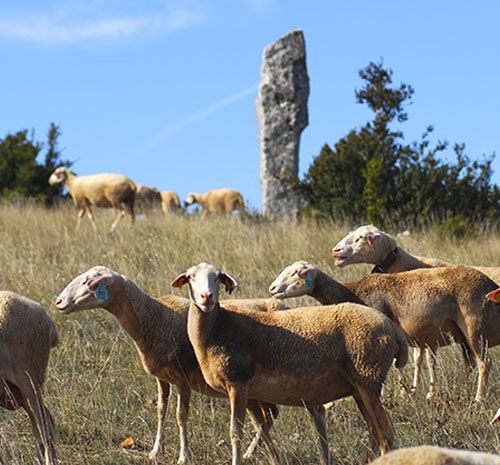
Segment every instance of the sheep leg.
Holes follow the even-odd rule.
[[[328,442],[327,435],[327,431],[325,417],[325,407],[322,405],[318,405],[314,406],[305,406],[311,415],[317,432],[320,445],[321,451],[320,463],[324,465],[328,465],[330,459]]]
[[[430,399],[434,396],[435,392],[435,388],[437,385],[437,372],[436,368],[437,364],[436,349],[426,348],[426,359],[428,367],[429,375],[429,389],[425,399]]]
[[[382,456],[392,448],[394,440],[394,431],[392,423],[380,399],[380,394],[369,390],[361,386],[356,386],[356,391],[353,396],[368,426],[369,432],[371,450],[369,453],[370,457],[376,448],[380,448],[379,449]]]
[[[424,350],[420,347],[413,347],[413,366],[414,370],[413,377],[413,381],[410,389],[414,392],[418,385],[421,373],[421,366],[423,359],[423,354]]]
[[[155,460],[159,454],[163,455],[164,435],[164,427],[165,421],[168,402],[168,398],[170,391],[170,385],[156,378],[157,384],[158,399],[157,402],[157,431],[155,441],[152,449],[149,454],[150,460]]]
[[[177,385],[178,392],[177,399],[176,419],[179,430],[180,438],[180,451],[178,463],[182,464],[190,461],[191,455],[188,444],[187,430],[187,426],[191,394],[191,387],[187,384]]]
[[[117,216],[110,229],[110,233],[111,232],[115,229],[117,225],[124,216],[125,216],[126,212],[123,210],[119,210]]]
[[[249,400],[247,407],[249,415],[256,430],[256,433],[251,443],[248,447],[243,456],[243,459],[247,459],[253,456],[255,449],[262,437],[269,451],[272,455],[274,459],[277,459],[277,453],[272,442],[269,432],[278,414],[278,409],[274,404],[270,404],[253,400]]]
[[[227,390],[231,408],[230,431],[230,436],[232,448],[232,465],[241,465],[241,444],[243,433],[243,426],[245,417],[246,407],[248,399],[248,386],[238,386],[230,385]]]
[[[491,366],[491,359],[488,353],[488,345],[481,336],[477,338],[478,343],[477,344],[477,348],[471,346],[472,350],[476,355],[476,362],[478,369],[478,385],[476,394],[475,398],[475,402],[481,402],[485,399],[490,368]]]

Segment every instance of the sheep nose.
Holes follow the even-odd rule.
[[[213,294],[212,292],[208,291],[200,294],[200,296],[203,302],[208,302],[212,298]]]
[[[269,288],[269,292],[272,296],[274,294],[276,287],[276,285],[271,285]]]
[[[336,257],[341,252],[341,248],[339,247],[333,247],[331,253],[333,257]]]

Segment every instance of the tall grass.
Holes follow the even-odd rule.
[[[156,387],[154,378],[144,373],[132,341],[112,316],[102,309],[82,312],[66,316],[58,315],[53,305],[54,298],[72,278],[97,264],[104,264],[129,277],[151,295],[174,294],[185,295],[185,291],[172,289],[169,284],[178,273],[201,261],[213,262],[231,274],[240,282],[234,297],[266,297],[268,285],[283,267],[300,258],[308,259],[341,281],[356,279],[372,268],[366,265],[336,269],[330,256],[331,246],[352,228],[348,225],[330,223],[274,224],[255,219],[240,221],[236,219],[185,217],[148,217],[132,225],[126,218],[110,236],[107,232],[115,213],[104,210],[95,213],[100,232],[96,233],[88,221],[83,221],[80,229],[75,232],[76,212],[70,205],[49,211],[32,205],[0,205],[0,288],[13,290],[41,302],[53,317],[59,329],[61,342],[52,352],[45,387],[45,400],[55,419],[58,433],[58,453],[63,464],[145,464],[154,440],[156,421]],[[451,346],[438,351],[441,391],[432,402],[425,399],[425,385],[412,395],[401,394],[396,373],[390,371],[384,400],[396,429],[396,447],[430,444],[495,452],[500,452],[500,429],[489,425],[489,420],[500,405],[500,349],[490,349],[493,361],[487,401],[482,405],[473,405],[477,373],[469,377],[466,385],[460,382],[463,364],[459,347]],[[203,397],[194,393],[189,421],[191,445],[196,464],[230,463],[229,411],[227,402]],[[462,242],[441,240],[430,230],[401,239],[402,245],[414,253],[438,257],[451,262],[500,266],[500,237],[492,234]],[[328,417],[330,447],[337,464],[363,464],[367,446],[367,428],[352,398],[336,402]],[[319,455],[313,426],[304,408],[283,407],[271,434],[281,451],[283,464],[299,465],[317,463]],[[33,462],[34,443],[27,417],[24,413],[0,410],[0,464],[24,464]],[[177,460],[178,434],[175,422],[175,398],[168,407],[165,459],[159,463],[174,464]],[[271,463],[264,451],[249,463],[262,464]],[[317,303],[308,297],[290,300],[292,305]],[[130,437],[134,438],[134,448],[122,449],[120,443]],[[244,441],[250,441],[253,431],[249,421]]]

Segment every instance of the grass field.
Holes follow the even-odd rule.
[[[100,232],[95,232],[86,218],[75,232],[76,212],[72,205],[51,211],[28,205],[0,205],[0,288],[16,291],[42,303],[54,319],[60,332],[60,344],[52,351],[45,388],[45,400],[56,421],[58,454],[63,465],[148,464],[147,454],[154,442],[156,422],[156,382],[142,368],[134,344],[112,315],[101,309],[80,312],[68,316],[58,315],[53,303],[56,296],[75,276],[98,264],[104,264],[129,277],[153,297],[168,294],[187,295],[187,289],[176,290],[169,286],[172,279],[192,265],[204,261],[214,263],[237,278],[239,285],[233,297],[266,297],[269,284],[285,266],[298,259],[308,259],[340,281],[354,280],[371,270],[369,264],[336,269],[330,256],[331,246],[356,225],[303,223],[298,225],[273,224],[257,219],[242,221],[236,219],[185,217],[148,217],[131,225],[127,217],[111,236],[107,232],[115,214],[104,210],[95,212]],[[459,346],[449,346],[438,351],[441,386],[439,394],[431,402],[425,399],[426,385],[412,395],[401,394],[395,369],[389,373],[384,401],[395,426],[396,448],[427,443],[500,453],[500,428],[488,424],[500,404],[500,347],[490,349],[493,363],[487,400],[483,405],[474,405],[477,376],[475,371],[465,385],[461,382],[463,363]],[[195,464],[230,464],[229,407],[225,400],[208,398],[193,394],[190,418],[190,438]],[[440,240],[431,228],[400,240],[401,245],[413,253],[437,257],[451,262],[492,266],[500,265],[500,234],[491,234],[461,242]],[[328,414],[330,448],[336,464],[362,464],[367,446],[367,428],[353,399],[338,400]],[[282,464],[302,465],[318,463],[319,453],[312,424],[304,408],[283,407],[271,434],[282,454]],[[34,442],[25,412],[0,410],[0,464],[27,464],[33,462]],[[175,420],[175,398],[168,407],[165,456],[159,463],[176,464],[178,449],[178,435]],[[263,450],[248,463],[267,464],[271,461]],[[288,301],[292,306],[317,303],[306,297]],[[122,449],[119,444],[130,436],[134,441],[134,448]],[[244,447],[254,432],[248,421]]]

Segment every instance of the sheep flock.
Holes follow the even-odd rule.
[[[485,413],[490,387],[498,385],[492,348],[500,344],[500,270],[495,267],[474,267],[410,254],[389,235],[370,224],[352,231],[323,252],[335,267],[370,263],[376,268],[353,281],[343,281],[315,266],[309,257],[299,257],[291,264],[275,259],[272,272],[273,282],[261,279],[261,293],[244,298],[237,297],[246,275],[236,276],[227,268],[227,258],[220,257],[220,264],[206,261],[210,241],[199,235],[200,261],[188,264],[171,263],[168,268],[176,272],[160,277],[167,292],[152,296],[143,284],[157,272],[146,260],[160,259],[161,251],[145,250],[144,270],[136,276],[127,276],[118,269],[96,262],[79,271],[62,265],[50,278],[51,295],[44,296],[44,305],[17,290],[0,290],[0,407],[24,411],[37,465],[65,465],[68,442],[75,441],[46,398],[47,380],[52,379],[51,362],[58,363],[57,354],[68,343],[61,327],[77,320],[76,312],[86,316],[78,322],[73,336],[85,334],[87,324],[99,324],[103,316],[109,316],[133,347],[145,373],[156,385],[157,395],[153,410],[129,425],[132,436],[137,423],[157,419],[149,437],[135,439],[143,445],[135,451],[148,463],[200,464],[195,451],[204,439],[189,430],[202,419],[190,412],[194,393],[202,399],[202,408],[209,411],[217,401],[227,411],[220,447],[227,449],[228,464],[259,463],[263,452],[274,463],[303,463],[289,456],[275,436],[284,409],[295,408],[305,423],[311,420],[317,447],[315,462],[325,465],[337,462],[341,446],[336,444],[335,429],[342,420],[335,417],[337,403],[352,401],[359,419],[352,432],[364,443],[363,463],[403,465],[410,464],[500,465],[499,451],[482,451],[457,439],[453,444],[416,444],[400,448],[400,430],[393,419],[398,403],[415,398],[423,381],[420,366],[424,352],[429,364],[429,389],[425,400],[431,408],[444,387],[437,362],[442,347],[456,345],[461,350],[463,378],[457,379],[455,389],[468,399],[469,408]],[[117,215],[110,228],[112,232],[126,214],[134,224],[137,215],[149,215],[178,215],[195,202],[202,208],[200,222],[209,214],[232,218],[235,210],[243,217],[245,209],[242,195],[231,189],[218,189],[201,194],[190,193],[183,204],[175,193],[136,183],[126,176],[108,173],[78,177],[62,166],[51,175],[49,184],[64,183],[79,212],[77,217],[78,237],[96,238],[83,230],[79,222],[86,214],[97,231],[92,207],[113,208]],[[484,415],[484,424],[494,432],[500,422],[500,407],[495,415]],[[412,383],[406,380],[411,347],[415,349]],[[96,378],[95,385],[113,382],[102,369]],[[412,428],[442,427],[418,424],[419,418],[404,418]],[[168,421],[177,426],[176,438],[165,435]],[[72,357],[80,360],[92,347],[91,341]],[[392,370],[402,386],[387,383]],[[473,371],[477,371],[473,389],[467,381]],[[123,463],[137,463],[134,458],[124,455]],[[109,331],[103,330],[98,336],[110,339]],[[117,237],[111,233],[102,240],[113,241]],[[228,243],[228,254],[239,252]],[[167,413],[173,403],[174,415]],[[75,374],[68,373],[68,384]],[[212,463],[208,456],[201,463]],[[108,363],[115,362],[110,353]]]

